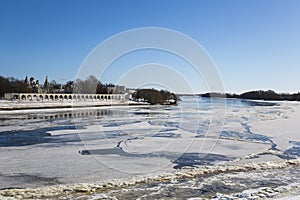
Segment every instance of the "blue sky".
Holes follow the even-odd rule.
[[[35,77],[43,82],[47,74],[52,81],[53,79],[63,82],[74,79],[80,66],[87,55],[102,41],[115,34],[129,29],[143,27],[160,27],[172,29],[183,33],[194,39],[203,46],[216,64],[221,75],[227,92],[241,92],[254,89],[271,89],[281,92],[298,92],[300,83],[300,0],[197,0],[193,1],[159,0],[144,1],[138,0],[94,0],[0,0],[0,76],[13,76],[22,79],[27,75]],[[140,63],[152,61],[158,62],[161,57],[165,60],[173,57],[161,55],[159,59],[155,53],[149,54],[144,53],[137,53]],[[119,79],[113,75],[120,70],[117,65],[106,76],[100,78],[105,82],[114,82]],[[204,83],[200,80],[191,82],[199,93],[206,89],[199,85]],[[192,70],[190,71],[185,68],[184,73],[194,79]],[[124,59],[124,63],[119,62],[119,66],[128,65],[129,61]],[[174,63],[174,61],[165,61],[169,63]],[[180,68],[179,63],[176,69]]]

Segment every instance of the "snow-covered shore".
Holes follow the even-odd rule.
[[[103,101],[75,101],[53,102],[25,102],[14,101],[0,100],[0,114],[18,113],[29,112],[34,112],[40,109],[46,110],[47,109],[56,109],[58,112],[61,108],[61,111],[65,110],[69,108],[69,110],[78,108],[99,107],[121,106],[131,106],[144,105],[148,105],[147,103],[131,101],[130,100],[122,101],[109,101],[111,100]],[[25,111],[28,110],[30,111]]]

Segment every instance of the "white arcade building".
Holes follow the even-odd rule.
[[[39,101],[42,102],[61,101],[59,102],[68,101],[119,101],[124,101],[125,99],[125,94],[62,94],[56,93],[58,94],[54,94],[24,93],[5,93],[4,98],[8,100],[18,100],[21,102],[25,101],[28,102],[35,102]]]

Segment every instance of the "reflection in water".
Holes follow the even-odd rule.
[[[89,111],[86,110],[82,111],[77,111],[57,112],[46,113],[26,114],[22,114],[18,116],[12,116],[6,115],[8,116],[2,116],[0,119],[1,122],[8,120],[16,119],[29,120],[43,120],[54,119],[73,118],[82,118],[92,116],[101,116],[112,115],[117,112],[116,111],[110,110],[93,110]]]
[[[98,116],[111,115],[114,113],[110,110],[98,110],[96,111],[78,111],[74,112],[56,113],[51,113],[48,115],[41,115],[27,116],[30,117],[26,119],[50,119],[67,118],[79,118],[93,116]]]

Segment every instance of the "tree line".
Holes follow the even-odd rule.
[[[25,82],[12,77],[8,78],[6,78],[2,76],[0,76],[0,96],[3,97],[4,95],[4,93],[26,93],[31,92],[31,88],[29,88]]]
[[[109,88],[114,88],[115,86],[115,85],[111,83],[107,84],[104,84],[99,81],[95,76],[91,75],[86,79],[84,80],[80,79],[76,79],[73,83],[72,91],[70,88],[70,92],[72,93],[91,94],[112,94],[113,92],[113,90]]]
[[[243,99],[262,100],[266,100],[281,101],[285,100],[286,101],[300,101],[300,93],[288,94],[290,93],[276,93],[275,91],[271,90],[264,91],[262,90],[258,90],[256,91],[249,91],[241,94],[219,93],[209,93],[201,94],[200,96],[204,97],[215,98],[238,98]]]
[[[29,80],[27,76],[24,80],[20,80],[13,77],[5,78],[7,77],[0,76],[0,97],[4,97],[4,93],[75,93],[98,94],[110,94],[114,92],[112,88],[116,85],[109,83],[111,84],[104,84],[100,81],[94,76],[92,75],[84,80],[80,79],[76,79],[75,81],[69,81],[64,84],[57,83],[55,80],[48,82],[47,76],[43,85],[40,84],[38,80],[35,80],[32,76]]]
[[[95,76],[91,75],[84,80],[80,79],[76,79],[75,81],[69,81],[64,84],[59,84],[54,80],[49,83],[47,77],[43,85],[40,85],[38,79],[36,82],[32,76],[29,80],[26,76],[25,80],[20,80],[13,77],[6,78],[0,75],[0,97],[3,97],[5,93],[65,93],[106,94],[110,94],[114,92],[113,88],[116,86],[113,84],[104,84],[99,81]],[[251,91],[240,94],[220,93],[208,93],[200,94],[200,96],[205,97],[232,98],[248,99],[261,100],[274,100],[278,101],[282,100],[295,101],[300,101],[300,93],[289,94],[287,93],[277,93],[271,90],[266,91],[259,90],[255,91]],[[152,104],[170,104],[178,101],[178,97],[173,93],[163,90],[159,91],[154,89],[138,89],[133,95],[133,99],[143,99],[148,102]]]
[[[136,100],[140,100],[145,101],[151,104],[167,104],[171,105],[173,104],[177,104],[178,99],[176,95],[175,94],[165,90],[160,90],[160,91],[153,89],[138,89],[133,95],[133,99]]]

